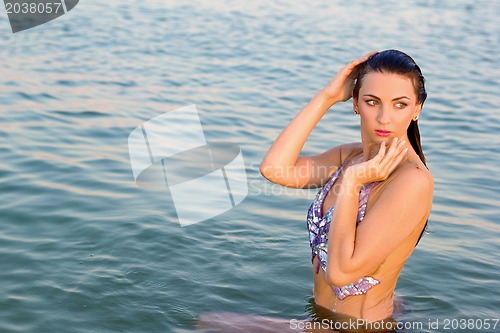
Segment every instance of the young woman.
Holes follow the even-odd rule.
[[[432,204],[433,178],[426,166],[417,123],[426,95],[423,76],[420,69],[411,57],[397,50],[387,50],[380,52],[373,52],[349,63],[297,115],[276,139],[263,160],[260,169],[263,176],[272,182],[285,186],[299,188],[322,187],[308,211],[307,219],[312,255],[315,304],[334,312],[369,321],[379,321],[391,316],[394,309],[394,291],[398,277],[406,261],[413,251],[425,228]],[[348,101],[352,97],[354,113],[360,117],[361,142],[342,144],[315,156],[299,156],[310,133],[326,112],[336,103]]]

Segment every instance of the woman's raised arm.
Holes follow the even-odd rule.
[[[374,52],[371,52],[345,66],[329,83],[326,87],[316,94],[308,104],[295,117],[281,133],[270,148],[263,160],[260,167],[261,174],[270,181],[285,186],[297,188],[312,186],[321,186],[331,173],[331,168],[341,164],[340,146],[331,149],[322,154],[305,157],[300,157],[299,155],[307,139],[314,128],[330,107],[339,102],[349,100],[352,96],[357,65],[367,60]]]

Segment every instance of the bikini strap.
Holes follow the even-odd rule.
[[[324,192],[328,192],[333,185],[333,184],[339,176],[342,171],[344,167],[349,161],[349,159],[345,161],[344,162],[332,175],[325,185],[324,184],[323,190]]]
[[[358,215],[357,214],[356,225],[357,225],[362,221],[365,215],[366,211],[366,208],[372,189],[380,182],[376,181],[378,182],[374,182],[364,185],[361,189],[359,196]]]

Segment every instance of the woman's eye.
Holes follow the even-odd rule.
[[[407,105],[406,103],[400,102],[401,103],[397,103],[396,106],[397,108],[402,109],[406,107]]]
[[[374,100],[367,100],[366,103],[371,106],[373,106],[377,105],[377,102]]]

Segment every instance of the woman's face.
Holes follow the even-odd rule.
[[[363,78],[359,93],[358,98],[353,100],[355,110],[360,114],[361,122],[361,134],[363,142],[379,144],[385,141],[389,145],[396,136],[399,139],[407,139],[407,130],[410,123],[413,118],[420,113],[421,108],[421,104],[418,104],[414,86],[411,80],[405,76],[391,73],[370,72]]]

